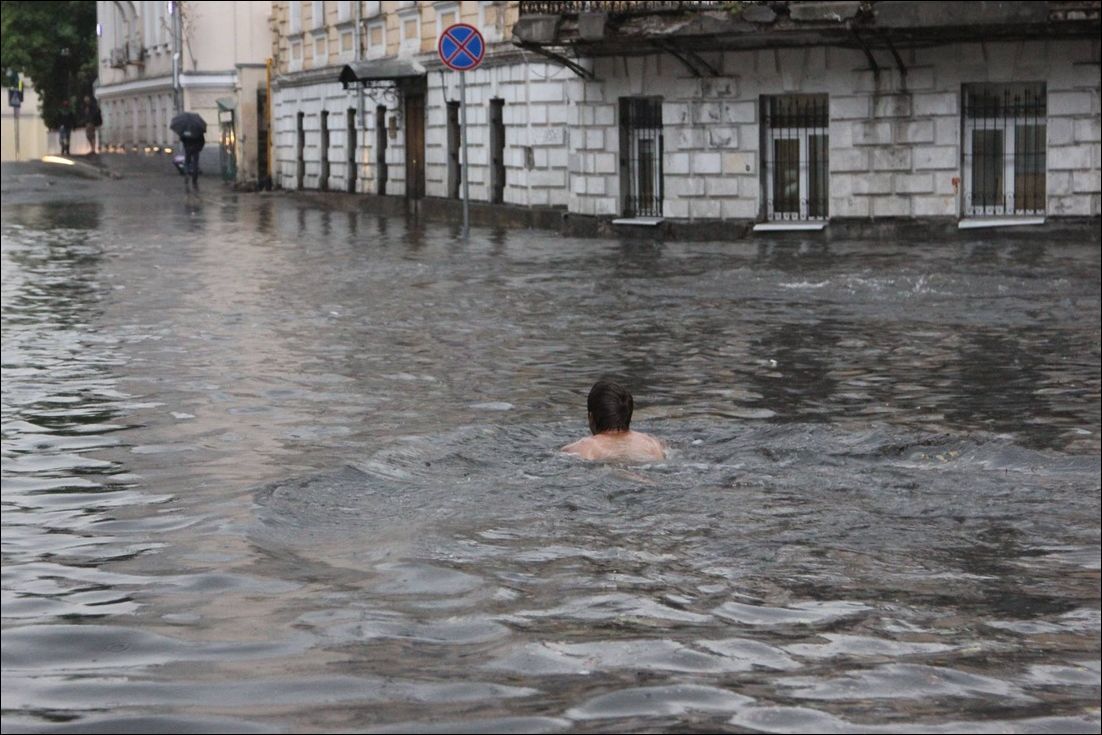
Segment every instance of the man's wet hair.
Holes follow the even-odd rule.
[[[633,411],[633,398],[629,391],[615,382],[602,380],[594,385],[589,393],[587,401],[587,409],[589,413],[590,428],[593,434],[599,434],[608,431],[628,431]]]

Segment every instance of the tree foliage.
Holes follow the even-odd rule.
[[[30,79],[41,98],[41,113],[48,127],[56,127],[62,103],[67,98],[76,114],[80,111],[80,101],[84,95],[91,94],[98,72],[98,41],[96,33],[96,2],[92,0],[74,0],[64,1],[34,0],[26,1],[4,0],[0,5],[0,66],[4,71],[13,70]]]

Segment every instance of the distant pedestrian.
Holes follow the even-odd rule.
[[[190,177],[195,191],[198,191],[199,159],[200,153],[205,144],[205,136],[201,133],[196,136],[182,138],[185,154],[185,177]]]
[[[87,94],[83,99],[82,116],[85,127],[86,136],[89,146],[90,155],[96,155],[96,150],[97,128],[102,126],[102,116],[100,108],[96,100]]]
[[[179,136],[185,152],[184,168],[185,182],[190,176],[193,189],[198,192],[199,156],[205,144],[205,133],[207,125],[201,116],[193,112],[183,112],[174,116],[170,124],[170,129]]]
[[[61,108],[58,119],[59,125],[59,142],[62,156],[66,156],[70,155],[70,144],[72,131],[76,123],[76,119],[69,100],[64,100],[61,104]]]

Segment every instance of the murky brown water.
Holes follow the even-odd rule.
[[[246,195],[185,205],[157,191],[143,199],[106,197],[102,202],[3,207],[3,724],[9,731],[636,731],[1095,732],[1099,731],[1100,248],[1040,243],[661,244],[568,240],[542,233],[476,231],[466,244],[448,227],[304,208],[292,198]],[[634,467],[585,465],[555,451],[585,430],[584,394],[601,375],[618,376],[636,392],[636,427],[663,436],[675,449],[668,463]]]

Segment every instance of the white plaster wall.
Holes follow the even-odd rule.
[[[548,62],[528,63],[519,62],[484,66],[467,74],[466,85],[470,195],[473,202],[490,200],[489,100],[502,98],[505,133],[505,203],[529,206],[567,206],[568,194],[567,122],[571,119],[572,91],[579,84],[572,73]],[[355,91],[345,92],[338,82],[303,86],[284,86],[274,91],[274,154],[278,185],[290,189],[296,187],[296,114],[303,111],[306,134],[304,189],[318,189],[321,157],[320,111],[329,110],[332,129],[330,136],[330,190],[345,191],[347,174],[344,124],[346,109],[358,106]],[[356,190],[362,193],[377,193],[377,175],[375,163],[375,111],[377,104],[386,103],[389,117],[398,116],[397,138],[388,138],[387,154],[388,170],[387,195],[405,195],[405,125],[400,97],[378,95],[365,98],[366,127],[357,138],[357,159],[360,165]],[[433,70],[427,76],[425,150],[427,196],[447,197],[447,146],[446,101],[459,99],[459,78],[455,72]]]
[[[490,197],[490,142],[489,112],[491,99],[502,99],[505,134],[505,203],[529,206],[566,206],[568,173],[566,149],[566,126],[569,117],[570,95],[573,74],[553,64],[516,62],[502,65],[484,66],[467,74],[466,93],[468,132],[467,137],[471,200],[488,201]],[[446,102],[460,99],[459,78],[457,73],[433,71],[428,76],[428,126],[426,131],[427,195],[443,197],[447,195],[447,147]]]
[[[284,86],[273,91],[274,163],[276,184],[288,190],[297,187],[297,113],[302,111],[305,134],[303,188],[318,190],[320,183],[322,152],[321,112],[329,111],[329,168],[328,191],[347,191],[349,170],[347,145],[352,144],[356,149],[355,158],[357,167],[356,192],[375,193],[377,181],[374,160],[375,108],[380,103],[365,95],[363,120],[360,119],[358,93],[354,90],[346,91],[338,82],[303,86]],[[402,193],[400,185],[404,179],[404,157],[391,151],[400,141],[389,141],[387,161],[392,164],[399,162],[403,171],[397,171],[394,165],[390,166],[387,194]],[[356,110],[356,135],[350,140],[347,130],[347,113],[349,109]],[[392,104],[388,104],[388,116],[396,113]]]

